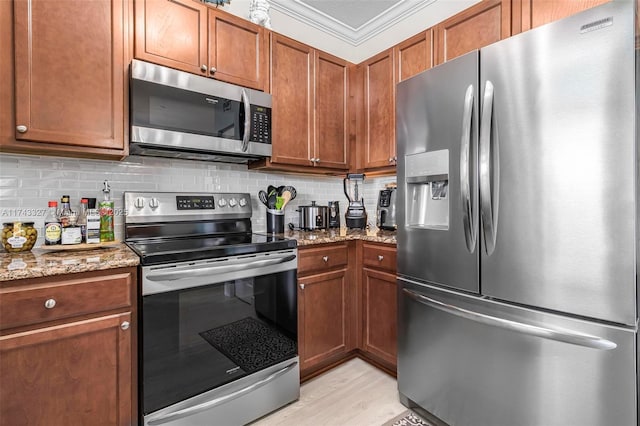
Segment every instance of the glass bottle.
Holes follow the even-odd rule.
[[[88,199],[82,197],[80,205],[80,210],[77,218],[76,225],[81,228],[82,239],[82,243],[86,243],[87,214],[88,210]]]
[[[69,195],[63,195],[61,199],[61,209],[59,217],[61,226],[64,228],[71,226],[71,220],[72,212],[70,206],[70,199]]]
[[[61,226],[60,222],[58,218],[57,209],[57,201],[48,201],[48,212],[44,219],[45,225],[45,245],[57,245],[61,244]]]

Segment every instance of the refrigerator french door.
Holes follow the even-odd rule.
[[[634,35],[635,2],[619,0],[519,35],[451,61],[397,85],[398,195],[399,352],[398,379],[401,398],[409,405],[416,404],[453,425],[635,425],[637,421],[637,234],[637,74]],[[586,341],[609,341],[605,346],[582,345]],[[513,378],[501,383],[502,374]]]

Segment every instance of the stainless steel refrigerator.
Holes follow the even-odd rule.
[[[398,386],[402,403],[454,426],[629,426],[638,424],[637,276],[638,254],[638,61],[634,50],[636,1],[627,0],[610,3],[521,34],[453,60],[397,85],[398,200],[398,285],[399,297]]]

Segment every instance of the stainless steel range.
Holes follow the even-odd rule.
[[[275,236],[252,233],[250,195],[241,193],[213,193],[125,192],[125,242],[141,257],[140,278],[141,287],[140,322],[140,422],[146,425],[228,425],[245,424],[297,399],[299,395],[299,368],[297,350],[297,256],[296,241]]]

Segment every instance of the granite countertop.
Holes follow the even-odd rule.
[[[396,245],[396,231],[388,231],[375,228],[364,230],[350,229],[344,228],[314,231],[286,230],[283,237],[297,240],[298,246],[304,246],[354,240],[361,240]]]
[[[0,253],[0,281],[7,281],[21,279],[60,275],[135,266],[139,265],[139,257],[123,243],[107,248],[98,248],[89,250],[51,251],[35,248],[31,252],[9,253]]]

